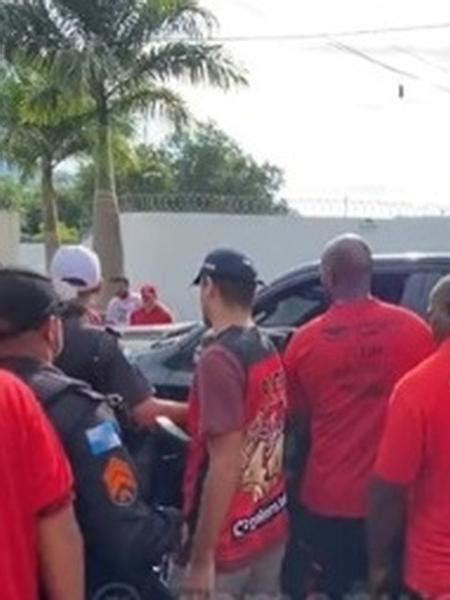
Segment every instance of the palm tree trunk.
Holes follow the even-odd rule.
[[[43,157],[41,167],[41,193],[43,213],[44,237],[45,243],[46,265],[48,270],[52,259],[56,251],[60,245],[60,241],[58,227],[58,218],[57,197],[53,182],[53,165],[51,159]]]
[[[111,148],[109,117],[107,109],[104,103],[100,103],[98,110],[98,117],[97,142],[95,158],[96,166],[96,186],[94,202],[93,229],[94,249],[100,257],[105,284],[101,296],[101,301],[104,306],[112,294],[111,286],[109,282],[110,278],[123,273],[123,251],[118,203],[115,188],[113,160]]]

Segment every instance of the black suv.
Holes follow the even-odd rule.
[[[284,347],[292,332],[300,325],[310,320],[324,311],[327,305],[320,281],[318,262],[304,265],[279,278],[261,290],[256,299],[254,313],[255,321],[266,330],[280,349]],[[374,256],[373,294],[381,299],[410,308],[425,317],[430,291],[439,278],[450,272],[450,254],[403,254],[399,255]],[[185,398],[189,387],[194,366],[196,353],[205,330],[203,324],[193,325],[190,332],[148,343],[148,348],[135,352],[130,349],[129,355],[155,387],[161,396],[181,399]],[[127,344],[124,339],[125,349]]]

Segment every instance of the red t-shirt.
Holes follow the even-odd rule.
[[[431,353],[434,347],[430,330],[415,314],[402,308],[371,298],[335,305],[323,315],[301,328],[294,336],[285,354],[291,409],[308,417],[311,440],[311,446],[303,479],[300,488],[300,501],[313,512],[327,517],[360,518],[367,515],[366,497],[368,481],[371,474],[383,427],[388,400],[395,384],[403,375]]]
[[[0,478],[1,482],[0,505],[0,583],[2,600],[38,600],[37,523],[40,516],[59,510],[72,501],[72,477],[69,466],[55,433],[45,417],[42,410],[29,389],[12,375],[0,370]]]
[[[148,325],[169,324],[173,322],[173,316],[169,310],[161,304],[157,304],[150,312],[143,307],[136,310],[131,314],[130,321],[130,325]]]
[[[377,476],[391,483],[407,486],[409,490],[409,498],[406,539],[405,576],[407,585],[423,597],[437,597],[450,594],[450,358],[450,340],[448,340],[427,360],[406,376],[395,389],[388,415],[387,424],[375,468]]]

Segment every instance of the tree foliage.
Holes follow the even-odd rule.
[[[177,124],[187,121],[188,112],[183,99],[167,85],[174,79],[196,84],[205,83],[225,89],[246,82],[242,72],[220,45],[208,42],[208,36],[214,24],[214,17],[194,0],[3,0],[0,4],[0,49],[5,60],[13,64],[26,62],[38,71],[42,69],[50,73],[50,79],[64,90],[67,101],[82,105],[87,114],[94,113],[97,124],[95,160],[96,174],[96,199],[94,203],[94,244],[102,260],[106,278],[122,270],[123,261],[110,135],[111,115],[145,110],[164,114]],[[42,115],[46,114],[47,102],[42,102]],[[52,118],[51,108],[47,113]]]
[[[287,213],[287,204],[278,197],[283,181],[283,173],[278,167],[266,162],[260,164],[250,155],[244,152],[232,138],[213,124],[199,124],[189,131],[178,132],[171,136],[159,147],[140,145],[135,149],[135,162],[116,161],[116,178],[117,192],[124,209],[139,210],[150,210],[155,207],[152,201],[158,195],[158,206],[162,210],[267,213]],[[85,199],[91,196],[95,183],[95,172],[92,164],[87,164],[80,169],[71,192],[74,197],[78,196],[80,207]]]

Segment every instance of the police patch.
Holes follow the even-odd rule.
[[[122,445],[115,423],[112,421],[106,421],[101,424],[85,431],[91,452],[94,456],[98,456]]]
[[[135,502],[138,492],[138,483],[135,475],[129,463],[122,459],[112,456],[109,460],[104,470],[102,479],[109,497],[112,503],[119,506],[130,506]]]

